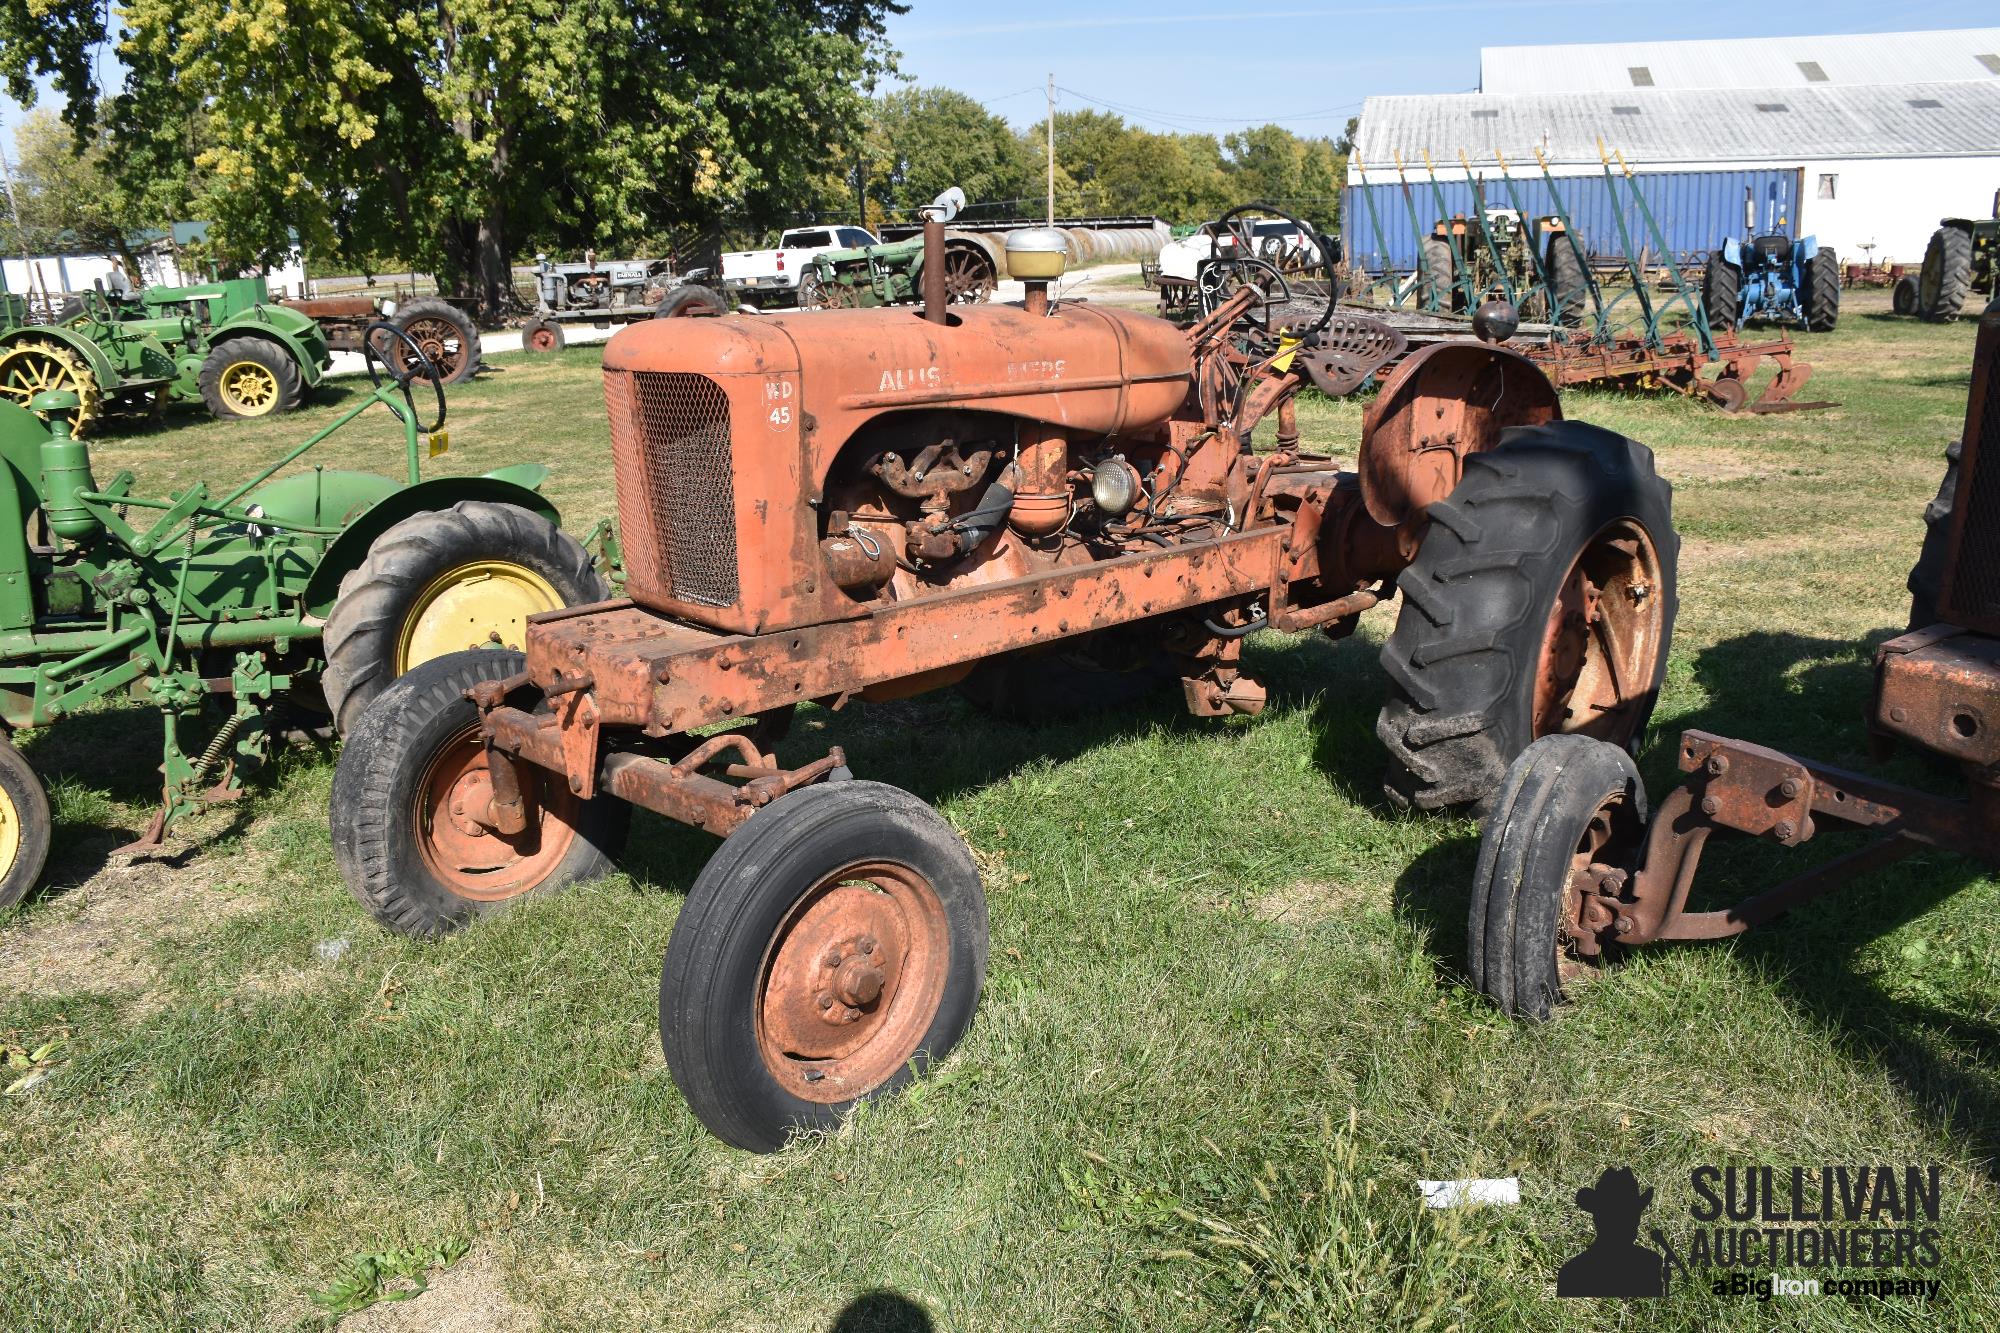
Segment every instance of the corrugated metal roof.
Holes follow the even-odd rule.
[[[1609,91],[1648,87],[1659,89],[1775,88],[2000,80],[2000,27],[1916,32],[1482,48],[1480,89],[1487,94],[1531,94],[1564,91]]]
[[[1361,113],[1357,153],[1372,171],[1386,167],[1399,151],[1406,162],[1419,162],[1426,148],[1440,168],[1457,166],[1458,150],[1490,162],[1494,148],[1532,169],[1537,147],[1554,163],[1598,162],[1598,138],[1636,163],[1758,162],[2000,153],[2000,78],[1986,83],[1940,83],[1894,86],[1599,92],[1503,96],[1472,94],[1370,97]]]

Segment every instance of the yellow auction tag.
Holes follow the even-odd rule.
[[[429,457],[436,458],[446,453],[449,447],[449,431],[440,430],[427,435]]]
[[[1272,368],[1280,373],[1288,372],[1302,339],[1290,335],[1288,330],[1280,336],[1278,353],[1271,362]]]

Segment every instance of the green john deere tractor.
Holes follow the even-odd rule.
[[[243,773],[264,759],[279,732],[345,733],[388,682],[424,660],[463,648],[520,646],[529,615],[604,598],[606,587],[582,546],[559,530],[557,511],[536,492],[548,468],[521,464],[478,476],[422,477],[422,463],[446,448],[443,378],[412,338],[379,323],[363,335],[374,392],[253,477],[225,490],[200,483],[160,500],[139,495],[129,470],[102,484],[94,477],[90,448],[70,426],[81,404],[74,387],[44,388],[21,406],[0,401],[0,732],[0,908],[13,903],[37,882],[49,852],[51,819],[45,789],[11,738],[106,700],[123,696],[160,710],[165,722],[162,805],[137,847],[158,845],[169,823],[203,804],[240,797]],[[405,477],[291,466],[336,431],[378,403],[401,422]]]
[[[73,434],[83,435],[108,412],[158,411],[168,404],[201,402],[217,418],[250,418],[295,408],[320,381],[331,361],[327,339],[313,318],[270,302],[264,278],[240,278],[184,287],[154,287],[130,297],[95,291],[80,295],[53,325],[22,326],[12,306],[0,318],[0,400],[20,405],[49,390],[71,392],[79,403],[68,415]]]

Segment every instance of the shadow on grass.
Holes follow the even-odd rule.
[[[1734,948],[1736,958],[1825,1030],[1846,1060],[1882,1067],[1935,1124],[1965,1138],[1996,1179],[2000,1172],[2000,1026],[1938,1004],[1921,1003],[1886,990],[1865,954],[1869,946],[1938,907],[1981,875],[1978,863],[1939,851],[1925,854],[1892,873],[1864,877],[1728,945],[1668,943],[1667,948]],[[1874,645],[1901,632],[1886,627],[1852,642],[1758,631],[1703,651],[1694,670],[1709,702],[1653,735],[1641,762],[1656,807],[1681,780],[1675,757],[1680,732],[1698,728],[1852,766],[1865,740],[1863,721],[1871,696]],[[1426,933],[1445,982],[1462,985],[1467,970],[1466,935],[1478,839],[1466,836],[1439,844],[1412,863],[1398,879],[1393,901],[1399,915]],[[1741,837],[1717,838],[1703,863],[1692,906],[1722,908],[1869,841],[1867,833],[1827,833],[1799,851]],[[1964,787],[1917,757],[1905,755],[1871,768],[1896,781],[1961,795]]]
[[[933,1319],[921,1304],[893,1290],[875,1289],[859,1294],[843,1308],[829,1327],[829,1333],[930,1333],[935,1327]]]

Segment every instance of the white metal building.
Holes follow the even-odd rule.
[[[2000,28],[1920,33],[1488,49],[1482,52],[1482,93],[1367,99],[1355,150],[1372,184],[1390,180],[1399,154],[1417,184],[1429,179],[1420,166],[1427,151],[1441,181],[1465,181],[1458,154],[1465,151],[1476,175],[1493,176],[1496,151],[1505,154],[1517,175],[1539,176],[1538,149],[1557,176],[1600,176],[1599,139],[1640,172],[1771,173],[1791,183],[1775,206],[1766,189],[1754,229],[1778,223],[1794,235],[1814,234],[1849,260],[1917,263],[1941,216],[1989,216],[2000,187]],[[1729,217],[1702,224],[1742,233],[1741,189]],[[1349,184],[1361,179],[1351,159]]]

